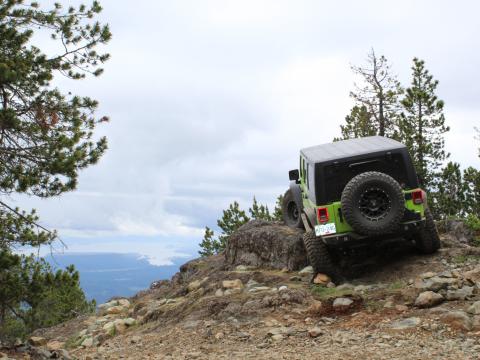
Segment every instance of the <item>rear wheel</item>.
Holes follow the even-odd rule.
[[[336,280],[338,279],[337,270],[334,265],[333,260],[330,254],[326,245],[321,238],[315,235],[314,231],[308,231],[303,235],[303,239],[309,261],[314,270],[314,274],[323,273],[329,275],[332,279]]]
[[[282,205],[282,209],[283,219],[286,224],[290,227],[297,228],[304,228],[302,220],[300,211],[294,198],[291,190],[289,188],[286,192],[283,198]]]
[[[433,217],[429,208],[425,208],[425,226],[416,234],[415,239],[415,243],[417,248],[421,253],[426,254],[431,254],[437,251],[440,247],[440,240]]]

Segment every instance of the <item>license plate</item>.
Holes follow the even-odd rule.
[[[316,236],[322,236],[336,233],[336,227],[335,223],[327,223],[329,224],[317,225],[315,227],[315,232]]]

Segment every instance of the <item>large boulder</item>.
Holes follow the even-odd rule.
[[[416,300],[415,301],[415,306],[422,308],[427,308],[435,306],[439,304],[444,301],[444,297],[443,296],[432,291],[426,291],[421,293],[420,293]]]
[[[443,234],[442,239],[442,245],[445,247],[455,247],[463,245],[467,245],[472,244],[475,238],[475,233],[471,229],[470,230],[462,220],[453,219],[450,219],[437,222],[437,227],[439,232]]]
[[[260,220],[254,220],[242,226],[233,234],[229,238],[225,252],[225,257],[227,264],[234,265],[248,265],[258,267],[263,267],[280,269],[297,270],[304,268],[308,263],[307,257],[303,243],[303,231],[299,229],[294,229],[279,223]]]

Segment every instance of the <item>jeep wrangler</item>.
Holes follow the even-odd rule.
[[[306,229],[303,240],[310,263],[316,273],[324,273],[336,278],[338,273],[331,252],[332,247],[346,249],[362,244],[366,245],[390,239],[402,238],[413,241],[420,252],[426,254],[435,252],[440,246],[440,241],[432,215],[427,205],[426,194],[421,188],[411,159],[404,144],[385,137],[374,136],[335,142],[301,149],[299,169],[289,171],[290,187],[285,193],[282,206],[284,220],[287,226]]]

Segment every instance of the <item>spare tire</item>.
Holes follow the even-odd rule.
[[[341,205],[342,213],[348,223],[356,232],[366,235],[378,235],[392,233],[397,229],[403,217],[405,209],[405,198],[401,187],[398,182],[389,175],[379,172],[366,172],[356,176],[350,180],[343,190],[341,200]]]

